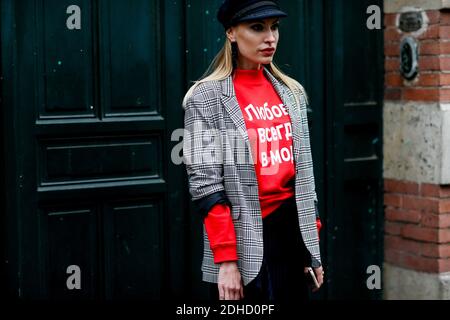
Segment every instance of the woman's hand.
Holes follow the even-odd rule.
[[[313,270],[316,276],[319,287],[318,288],[314,288],[313,287],[312,292],[317,292],[323,284],[324,274],[322,266],[321,266],[317,268],[313,268]],[[307,273],[308,273],[308,267],[305,267],[304,272]]]
[[[231,261],[233,262],[225,262],[221,263],[219,271],[218,280],[219,300],[239,300],[244,297],[243,290],[243,285],[241,280],[241,276],[237,266],[237,262]]]
[[[314,271],[316,275],[318,283],[319,283],[319,288],[316,288],[311,291],[315,292],[318,291],[322,285],[323,284],[324,276],[324,272],[322,266],[321,266],[317,268],[313,268]]]

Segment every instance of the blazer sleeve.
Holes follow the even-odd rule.
[[[185,107],[184,125],[183,156],[188,178],[189,190],[193,202],[213,194],[224,191],[222,150],[221,145],[221,136],[219,130],[216,129],[214,124],[212,110],[218,100],[213,97],[214,93],[202,87],[187,99]],[[211,207],[215,202],[207,201],[206,207]],[[202,211],[207,213],[207,210]]]
[[[304,86],[299,85],[299,90],[298,94],[301,100],[303,98],[304,102],[305,114],[307,114],[307,112],[309,105],[309,100],[307,95],[303,87]],[[311,149],[310,144],[310,136],[309,132],[308,119],[304,119],[302,122],[302,127],[303,131],[305,134],[308,148]],[[313,175],[314,197],[315,210],[316,218],[320,220],[320,215],[318,207],[318,199],[317,194],[315,190],[315,186],[314,175]],[[302,107],[302,105],[300,102],[300,107]]]
[[[316,221],[319,233],[322,226],[320,219],[320,214],[318,208],[318,199],[317,194],[315,190],[315,184],[314,173],[312,177],[314,192],[314,200]],[[303,98],[304,103],[300,103],[300,108],[306,110],[300,110],[305,112],[303,113],[307,115],[307,111],[309,104],[309,100],[303,86],[300,85],[298,95],[302,100]],[[310,142],[310,137],[309,130],[308,119],[302,119],[302,128],[306,138],[305,140],[307,144],[307,148],[311,151]],[[308,254],[310,261],[312,267],[317,267],[321,266],[321,262],[317,259],[313,257]]]

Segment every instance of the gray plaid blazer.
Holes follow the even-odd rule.
[[[206,82],[199,84],[187,101],[185,107],[183,150],[183,159],[186,166],[190,193],[194,201],[220,191],[225,192],[231,204],[231,212],[237,239],[238,267],[245,286],[258,275],[261,267],[263,256],[263,224],[258,193],[258,184],[250,145],[244,118],[237,101],[231,76],[223,80]],[[319,266],[321,262],[316,220],[317,200],[307,118],[307,98],[302,88],[293,93],[285,84],[277,80],[265,67],[265,74],[281,98],[291,118],[293,135],[293,150],[296,173],[295,178],[295,197],[298,213],[299,226],[305,245],[311,256],[312,266]],[[202,267],[203,281],[217,283],[220,264],[214,264],[213,256],[205,228],[203,223],[204,249]],[[303,272],[303,268],[299,268],[299,272]]]

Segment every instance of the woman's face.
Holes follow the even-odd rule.
[[[227,36],[231,42],[237,42],[239,50],[239,54],[237,66],[241,69],[259,69],[261,64],[268,64],[272,62],[276,50],[279,37],[279,33],[278,29],[279,25],[279,18],[268,18],[261,20],[256,20],[240,23],[236,26],[230,28],[227,32]]]

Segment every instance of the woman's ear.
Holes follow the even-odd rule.
[[[233,43],[234,42],[236,42],[235,32],[233,28],[231,27],[226,31],[226,35],[229,40]]]

